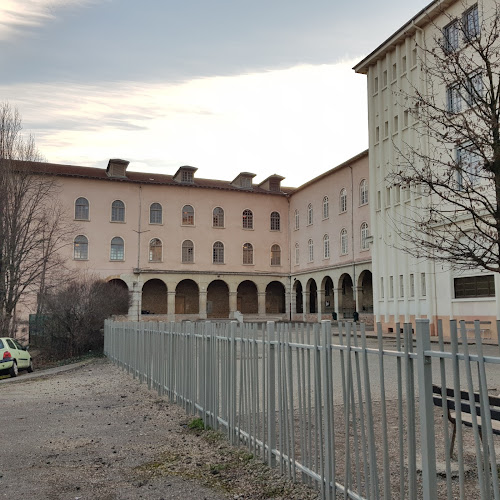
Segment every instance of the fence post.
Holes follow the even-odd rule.
[[[276,466],[276,458],[274,455],[273,451],[276,447],[276,417],[275,400],[276,396],[275,377],[275,346],[273,343],[275,339],[275,324],[272,320],[267,322],[268,346],[268,389],[267,393],[268,403],[268,455],[268,465],[272,467]]]
[[[430,341],[430,329],[429,320],[425,319],[416,319],[416,326],[417,348],[417,367],[419,387],[419,396],[421,443],[422,475],[423,496],[424,500],[431,500],[437,498],[436,463],[435,437],[434,426],[434,410],[432,386],[432,358],[425,355],[425,351],[430,351],[431,346]]]

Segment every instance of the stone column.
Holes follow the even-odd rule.
[[[340,312],[339,307],[340,309],[340,299],[339,301],[340,296],[342,293],[342,288],[335,288],[334,291],[334,309],[337,314],[337,319],[339,320],[341,319]]]
[[[206,319],[207,317],[207,292],[205,287],[200,287],[199,298],[199,318],[202,319]]]
[[[175,295],[176,297],[175,286],[173,291],[171,291],[169,286],[168,292],[167,313],[168,322],[169,321],[175,321]]]
[[[234,313],[236,312],[237,308],[237,291],[229,291],[229,318],[234,319],[235,317]]]
[[[317,298],[317,314],[318,321],[319,323],[322,319],[322,314],[324,302],[324,297],[325,293],[324,289],[317,289],[317,294],[316,292]]]
[[[138,281],[134,281],[131,288],[129,286],[129,290],[131,293],[131,301],[130,306],[128,312],[129,320],[134,321],[140,321],[141,317],[142,299],[142,283]]]
[[[262,318],[266,316],[266,292],[258,292],[258,316]]]
[[[309,292],[303,289],[303,293],[302,291],[303,297],[303,310],[302,319],[305,323],[306,317],[306,315],[308,311],[309,305],[310,307],[309,300]]]

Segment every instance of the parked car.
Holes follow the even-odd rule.
[[[24,347],[14,339],[6,337],[2,337],[0,340],[0,374],[4,374],[8,373],[12,377],[17,377],[19,370],[26,370],[31,373],[33,370],[33,364],[32,359],[27,347]]]

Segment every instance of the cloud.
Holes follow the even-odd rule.
[[[96,2],[98,0],[21,0],[2,0],[0,7],[0,40],[5,40],[19,34],[25,29],[38,27],[56,18],[56,11],[62,7],[79,7]]]
[[[241,171],[255,172],[261,180],[274,172],[286,176],[285,185],[298,185],[367,148],[366,103],[365,77],[354,74],[351,68],[355,61],[345,61],[334,65],[303,65],[283,70],[269,71],[236,76],[200,78],[178,84],[168,84],[127,82],[98,85],[57,84],[0,86],[0,99],[7,99],[20,110],[26,128],[35,134],[37,145],[50,162],[104,166],[112,156],[131,160],[131,168],[172,174],[182,163],[199,167],[198,176],[232,179]]]

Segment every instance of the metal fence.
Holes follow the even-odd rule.
[[[500,362],[498,346],[482,345],[480,324],[476,321],[473,345],[467,337],[470,326],[451,321],[451,339],[444,339],[440,323],[438,337],[431,339],[428,320],[417,320],[415,336],[411,324],[400,325],[392,338],[383,337],[379,324],[375,335],[367,335],[363,324],[341,323],[333,329],[330,321],[313,324],[280,323],[250,324],[199,322],[195,323],[105,322],[105,353],[114,362],[162,395],[181,405],[191,414],[202,417],[206,425],[226,433],[231,443],[244,445],[252,453],[294,480],[301,480],[317,488],[321,498],[451,499],[500,498],[496,452],[496,414],[491,404],[500,387]],[[433,394],[433,385],[454,391],[454,416],[457,422],[454,449],[450,449],[453,436],[445,399],[444,409],[438,406],[439,394]],[[462,404],[466,395],[478,404]]]

